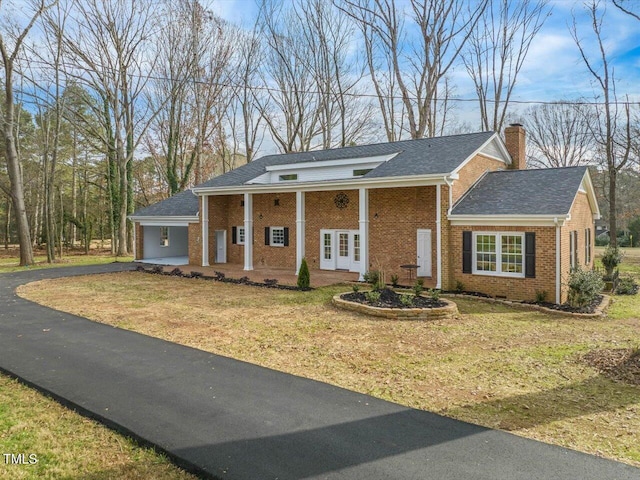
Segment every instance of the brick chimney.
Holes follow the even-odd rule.
[[[526,142],[525,138],[526,134],[524,127],[518,123],[514,123],[507,127],[504,132],[506,148],[512,159],[511,169],[527,169],[526,160]]]

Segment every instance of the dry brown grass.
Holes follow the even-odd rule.
[[[306,293],[275,290],[130,272],[115,274],[37,282],[20,288],[20,294],[38,302],[102,322],[301,376],[308,377],[417,408],[438,412],[452,417],[640,465],[640,387],[609,379],[582,361],[583,354],[595,348],[632,347],[638,341],[639,316],[615,320],[585,320],[554,316],[456,298],[461,314],[456,320],[421,322],[374,319],[335,309],[328,304],[332,295],[346,287],[325,288]]]

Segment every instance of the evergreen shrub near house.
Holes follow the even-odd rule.
[[[610,238],[608,234],[604,233],[599,235],[595,238],[595,246],[608,246],[610,242]]]
[[[621,295],[633,295],[637,294],[640,288],[636,281],[631,277],[621,277],[615,291],[616,294]]]
[[[412,290],[415,296],[420,296],[424,289],[424,280],[420,278],[421,279],[417,279],[413,287],[412,286]]]
[[[570,306],[577,308],[582,308],[591,305],[597,298],[604,287],[604,282],[601,275],[597,272],[592,270],[583,270],[577,267],[569,276],[567,283],[568,289],[568,302]]]
[[[618,266],[622,262],[623,254],[618,247],[614,247],[610,245],[605,250],[601,258],[601,261],[605,269],[605,279],[611,279],[614,271]]]
[[[303,258],[300,267],[298,274],[297,284],[298,288],[304,290],[308,290],[310,287],[310,274],[309,270],[308,265],[305,258]]]

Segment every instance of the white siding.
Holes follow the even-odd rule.
[[[188,227],[178,227],[174,226],[168,227],[169,231],[169,246],[165,247],[161,246],[160,235],[160,229],[163,227],[149,226],[143,226],[143,254],[144,258],[174,257],[188,255]]]

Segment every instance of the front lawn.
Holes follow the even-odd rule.
[[[5,250],[0,248],[0,273],[7,273],[20,271],[70,266],[97,265],[118,262],[129,262],[133,261],[133,256],[119,257],[112,255],[108,250],[93,248],[87,256],[82,250],[70,250],[61,258],[52,263],[47,263],[47,257],[41,248],[34,251],[34,264],[27,266],[19,266],[19,251],[16,247]]]
[[[42,281],[20,288],[20,294],[35,301],[105,323],[305,377],[312,378],[416,408],[438,412],[448,416],[623,461],[640,467],[640,385],[614,379],[589,364],[582,358],[591,351],[629,349],[640,346],[640,295],[614,302],[610,318],[590,320],[513,309],[507,306],[455,298],[461,313],[458,319],[423,322],[376,319],[332,308],[329,301],[334,294],[350,290],[342,285],[307,292],[285,291],[182,278],[127,272],[113,274]]]

